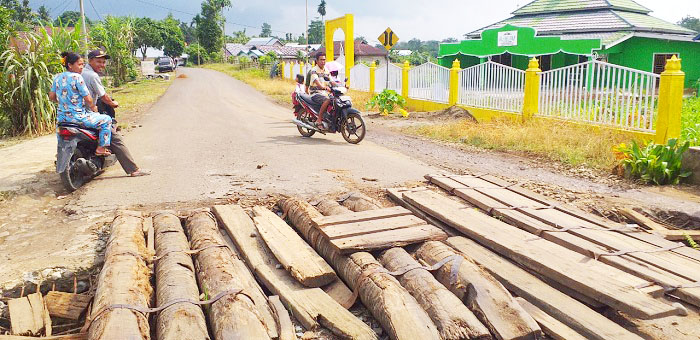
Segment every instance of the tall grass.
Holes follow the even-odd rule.
[[[696,146],[700,145],[700,98],[684,98],[681,114],[681,140],[690,142],[691,146]]]
[[[138,75],[137,66],[138,60],[132,54],[134,47],[133,39],[134,37],[133,18],[129,17],[117,17],[107,16],[104,21],[92,27],[90,31],[91,44],[103,48],[111,58],[108,63],[106,69],[112,80],[112,86],[117,87],[127,82],[135,79]]]
[[[18,38],[19,43],[26,46],[26,51],[15,47],[5,49],[0,56],[0,72],[2,76],[0,80],[0,135],[15,135],[24,134],[35,135],[53,131],[55,119],[55,109],[48,96],[53,77],[57,73],[62,72],[63,68],[60,64],[60,52],[64,50],[72,50],[78,46],[79,32],[79,26],[71,33],[63,27],[54,28],[51,34],[44,29],[39,33],[28,32],[24,38]]]

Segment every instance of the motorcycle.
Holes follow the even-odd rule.
[[[57,152],[56,170],[59,175],[64,186],[69,192],[73,192],[92,179],[103,172],[108,167],[114,164],[117,160],[115,155],[101,156],[94,155],[98,144],[98,129],[87,128],[75,123],[58,123],[57,132],[58,141]]]
[[[331,102],[323,118],[323,124],[327,131],[321,130],[313,124],[317,119],[321,104],[315,104],[309,94],[292,92],[292,100],[295,118],[292,121],[297,125],[298,132],[304,137],[311,137],[317,132],[325,135],[328,132],[333,133],[340,132],[347,143],[356,144],[362,141],[366,132],[365,124],[359,111],[352,107],[351,98],[346,95],[347,88],[340,86],[331,87],[331,92],[329,96]]]

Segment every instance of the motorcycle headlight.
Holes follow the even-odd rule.
[[[341,96],[338,98],[342,101],[347,102],[351,102],[351,97],[346,95],[342,96]]]

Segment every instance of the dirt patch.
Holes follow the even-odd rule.
[[[439,122],[460,120],[465,119],[469,121],[476,122],[476,119],[465,109],[458,106],[452,106],[442,110],[426,112],[410,112],[409,116],[405,118],[399,114],[394,113],[387,115],[383,115],[376,113],[365,115],[371,119],[394,120],[406,120],[430,122]]]

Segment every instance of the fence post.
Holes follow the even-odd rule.
[[[532,116],[538,112],[540,80],[540,74],[541,70],[537,59],[533,57],[529,62],[525,77],[524,97],[522,118],[523,116],[523,121],[529,120]]]
[[[375,83],[376,65],[375,61],[372,61],[369,68],[369,91],[370,95],[374,95],[375,91]]]
[[[456,105],[458,100],[459,78],[459,72],[461,69],[459,59],[456,58],[453,62],[450,70],[449,87],[449,97],[448,102],[450,106]]]
[[[665,68],[660,77],[658,105],[658,112],[656,129],[655,142],[661,144],[665,144],[670,139],[680,137],[681,111],[682,106],[685,74],[681,69],[681,60],[674,54],[666,63]]]
[[[302,74],[302,76],[305,76],[305,74],[304,70],[305,64],[303,60],[300,60],[300,74]],[[295,81],[296,83],[296,78]]]
[[[410,65],[408,61],[406,60],[403,65],[402,70],[402,86],[401,95],[406,99],[408,99],[409,89],[409,75]]]
[[[281,72],[280,72],[282,79],[285,79],[285,73],[286,65],[285,61],[281,61],[280,64],[280,68]]]

